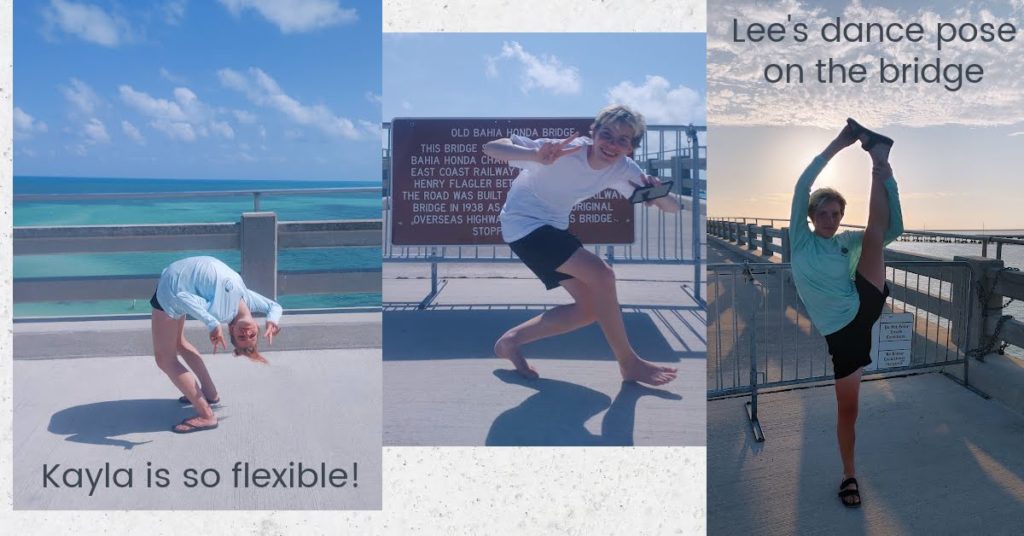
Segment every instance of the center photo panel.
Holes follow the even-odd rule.
[[[383,38],[384,196],[383,294],[384,444],[390,446],[705,446],[706,326],[703,262],[706,177],[705,34],[384,34]]]

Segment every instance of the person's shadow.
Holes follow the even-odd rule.
[[[603,393],[573,383],[543,378],[528,381],[513,370],[498,369],[493,374],[506,383],[527,387],[538,391],[518,406],[505,411],[493,421],[485,441],[485,446],[632,446],[637,401],[644,396],[655,396],[671,400],[682,400],[680,395],[630,382],[624,382],[614,400]],[[605,410],[600,435],[593,434],[585,428],[587,420]]]
[[[195,414],[192,406],[184,406],[175,399],[138,399],[100,402],[70,407],[52,414],[47,430],[54,434],[67,436],[65,441],[102,445],[118,446],[129,449],[152,441],[136,442],[115,438],[126,434],[170,431],[174,424]]]

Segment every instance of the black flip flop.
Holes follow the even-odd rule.
[[[861,505],[861,500],[859,492],[859,485],[856,479],[852,477],[846,479],[841,483],[838,495],[843,505],[848,508],[859,508]],[[849,497],[854,497],[856,498],[855,502],[849,502],[845,499]],[[852,489],[844,489],[851,484],[856,487]]]
[[[859,138],[861,134],[867,134],[867,140],[862,142],[862,147],[865,151],[869,151],[877,144],[887,145],[891,147],[895,143],[892,139],[867,129],[851,118],[847,118],[847,124],[851,127],[854,136]]]
[[[182,396],[178,398],[179,403],[187,405],[191,404],[191,402],[184,396]],[[220,404],[221,400],[219,397],[217,400],[212,401],[208,399],[207,400],[208,404],[213,405]]]
[[[215,423],[211,425],[201,426],[195,426],[187,422],[193,418],[183,419],[179,424],[172,427],[171,431],[178,434],[185,434],[203,431],[216,429],[219,424]],[[177,426],[183,426],[188,427],[184,430],[179,430]]]

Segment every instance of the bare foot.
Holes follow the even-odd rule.
[[[494,350],[496,355],[501,358],[511,361],[520,375],[528,379],[536,379],[540,376],[535,369],[529,365],[525,358],[521,354],[518,348],[512,341],[503,337],[495,343]]]
[[[670,382],[677,378],[677,369],[670,367],[657,365],[636,357],[625,364],[620,364],[620,371],[624,381],[634,381],[651,385],[662,385]]]

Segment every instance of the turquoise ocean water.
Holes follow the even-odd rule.
[[[252,210],[252,195],[226,197],[45,201],[14,201],[14,226],[44,226],[236,222],[243,212]],[[379,187],[380,181],[343,181],[83,178],[14,176],[14,194],[74,194],[174,192]],[[240,266],[239,251],[198,251],[101,254],[21,255],[14,258],[14,278],[98,275],[157,274],[172,261],[183,257],[202,254],[216,256],[237,270]],[[294,195],[264,195],[260,202],[260,210],[277,212],[279,221],[358,219],[379,219],[381,215],[380,193],[300,194]],[[380,247],[367,248],[329,248],[280,251],[278,262],[280,270],[379,268],[381,260]],[[14,304],[14,317],[104,314],[149,313],[148,294],[135,300],[77,301]],[[367,306],[380,306],[380,293],[334,295],[280,296],[279,300],[286,309]]]

